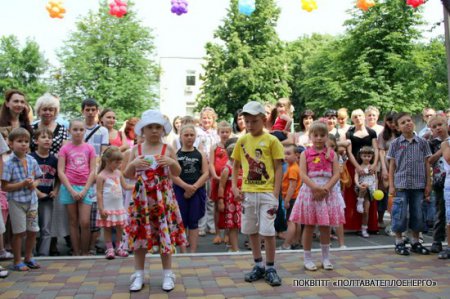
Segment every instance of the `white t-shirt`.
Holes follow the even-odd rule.
[[[89,139],[87,142],[93,146],[95,150],[96,156],[99,157],[101,156],[101,147],[104,146],[108,146],[109,144],[109,134],[108,130],[104,127],[99,127],[95,132]],[[94,129],[100,125],[96,125],[90,128],[85,127],[85,133],[84,137],[87,138]]]

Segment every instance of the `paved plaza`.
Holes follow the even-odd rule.
[[[132,294],[128,292],[129,278],[134,269],[132,257],[109,261],[100,256],[89,258],[72,258],[66,257],[39,259],[43,268],[25,273],[11,271],[9,277],[0,281],[0,298],[152,298],[241,298],[418,298],[450,298],[450,261],[437,259],[436,255],[422,256],[413,254],[407,257],[395,255],[392,248],[332,251],[332,260],[335,266],[335,271],[320,270],[315,272],[306,272],[302,266],[302,251],[284,251],[277,254],[277,269],[284,282],[281,287],[271,287],[263,281],[248,283],[243,280],[244,273],[251,269],[252,265],[251,253],[247,252],[232,254],[221,253],[217,254],[199,254],[192,256],[174,255],[173,265],[177,278],[175,290],[167,294],[161,290],[161,265],[158,256],[152,256],[146,259],[150,269],[146,276],[146,285],[141,292]],[[376,283],[414,284],[408,287],[392,286],[389,287],[370,285]],[[312,254],[319,262],[320,252],[316,251]],[[11,262],[1,262],[4,267]],[[321,284],[326,286],[311,286],[311,284]],[[362,283],[365,287],[356,287]]]

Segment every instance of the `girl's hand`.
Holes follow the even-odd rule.
[[[69,192],[71,196],[75,201],[79,201],[79,193],[75,191],[75,190],[71,188],[71,190],[69,190]]]
[[[356,172],[357,171],[359,175],[363,175],[366,174],[363,168],[359,166],[356,168]]]
[[[389,186],[389,196],[395,197],[396,196],[396,192],[394,186]]]
[[[145,169],[150,167],[150,163],[146,160],[145,161],[145,156],[141,156],[143,155],[136,157],[136,158],[132,163],[131,161],[131,165],[133,165],[136,170],[136,168],[141,169]]]
[[[185,199],[188,199],[192,197],[194,193],[190,191],[185,191],[183,195]]]
[[[174,160],[168,156],[164,155],[159,155],[156,157],[156,161],[157,161],[159,165],[164,166],[162,167],[174,165],[175,162],[176,164],[175,160]]]
[[[101,217],[102,220],[106,220],[108,217],[108,215],[104,209],[99,209],[99,213]]]
[[[240,188],[232,188],[232,191],[234,196],[234,200],[238,202],[242,202],[244,199],[242,194],[240,190],[238,189]]]
[[[371,174],[375,174],[377,171],[377,165],[373,164],[372,163],[369,167],[369,173]]]
[[[49,197],[53,199],[55,199],[57,196],[58,192],[54,190],[53,192],[52,190],[49,194]]]

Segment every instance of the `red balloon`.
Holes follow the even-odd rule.
[[[406,1],[407,5],[414,7],[415,8],[416,8],[422,5],[426,1],[422,0],[408,0]]]

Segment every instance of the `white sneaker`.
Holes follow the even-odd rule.
[[[322,266],[324,270],[333,270],[334,268],[333,264],[328,260],[323,260],[322,262]]]
[[[9,252],[5,250],[1,251],[0,252],[0,260],[7,260],[12,259],[14,258],[13,254],[12,254]]]
[[[139,274],[134,273],[130,278],[130,281],[131,283],[129,288],[130,292],[138,292],[138,291],[142,290],[144,284],[143,279],[144,281],[144,276]]]
[[[165,275],[163,279],[162,288],[164,291],[169,292],[173,290],[175,286],[175,281],[176,277],[175,274],[171,273],[166,275]]]
[[[317,270],[317,266],[313,263],[315,262],[309,261],[304,263],[304,268],[309,271],[315,271]]]
[[[361,232],[362,237],[367,238],[369,238],[369,235],[366,229],[363,229]]]

